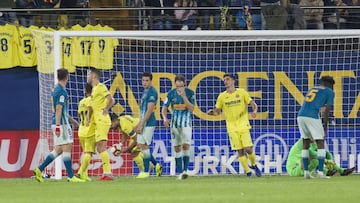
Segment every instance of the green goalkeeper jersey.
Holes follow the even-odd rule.
[[[287,160],[286,167],[287,171],[288,171],[301,161],[302,157],[302,153],[303,145],[302,139],[300,139],[291,147]],[[317,157],[317,147],[315,143],[311,143],[310,145],[309,152],[309,156],[312,158],[316,159]]]

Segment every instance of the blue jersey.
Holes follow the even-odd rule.
[[[52,97],[53,109],[54,109],[52,117],[52,124],[55,125],[56,123],[56,106],[58,105],[62,105],[62,109],[60,121],[60,125],[62,125],[69,124],[68,113],[69,109],[69,105],[68,104],[69,98],[68,94],[66,90],[62,85],[58,84],[59,85],[56,85],[52,93]]]
[[[333,90],[327,87],[315,87],[310,89],[305,97],[304,102],[299,112],[298,116],[307,117],[318,119],[319,117],[320,108],[324,106],[324,105],[333,106],[334,102],[334,94]]]
[[[167,107],[171,106],[172,112],[171,127],[191,127],[192,125],[192,116],[191,112],[187,108],[183,99],[177,92],[176,87],[168,92],[167,97],[163,105]],[[195,96],[193,91],[187,88],[185,88],[185,92],[186,96],[190,102],[190,103],[194,104],[195,102]]]
[[[143,94],[141,98],[140,113],[140,120],[142,120],[148,108],[148,104],[150,103],[154,103],[156,105],[158,97],[158,94],[156,90],[152,85],[149,89],[144,90]],[[153,111],[145,124],[145,126],[156,126],[156,121],[155,116]]]

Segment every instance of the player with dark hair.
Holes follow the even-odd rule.
[[[91,106],[94,118],[95,130],[95,139],[97,152],[98,152],[102,161],[103,175],[100,179],[105,181],[112,180],[112,175],[109,155],[107,151],[107,147],[108,133],[111,126],[111,122],[109,114],[109,109],[113,106],[115,102],[112,96],[105,85],[100,82],[100,73],[99,69],[91,68],[88,74],[88,81],[93,87],[91,95]]]
[[[54,141],[55,146],[53,151],[48,154],[45,159],[38,168],[35,168],[33,172],[35,176],[35,179],[39,182],[43,182],[42,171],[57,157],[62,154],[63,160],[66,170],[68,174],[68,182],[83,182],[85,181],[75,177],[72,168],[71,152],[72,150],[73,137],[69,119],[69,97],[66,88],[65,90],[68,81],[69,75],[68,71],[65,69],[57,69],[57,75],[58,83],[55,87],[52,93],[52,106],[53,110],[52,121],[51,125]]]
[[[148,72],[144,72],[142,75],[142,85],[144,89],[143,93],[141,97],[140,106],[140,120],[138,124],[134,129],[134,132],[137,133],[137,145],[140,149],[143,155],[144,168],[144,172],[139,174],[136,178],[149,178],[149,168],[150,160],[152,159],[152,155],[150,151],[149,146],[151,144],[156,124],[156,119],[154,114],[154,110],[158,99],[158,94],[156,89],[152,85],[152,74]]]
[[[255,119],[257,112],[258,108],[256,104],[245,90],[240,88],[235,88],[235,77],[231,74],[224,74],[224,84],[227,90],[219,94],[216,102],[215,109],[212,109],[207,112],[210,115],[218,115],[222,111],[225,116],[227,131],[230,139],[231,149],[238,151],[239,160],[241,164],[244,169],[247,176],[252,178],[252,173],[250,168],[255,170],[255,174],[259,177],[262,175],[260,170],[256,164],[256,158],[255,153],[253,150],[253,144],[251,139],[250,132],[251,127],[249,122],[248,113],[248,105],[250,104],[252,108],[251,116]],[[249,167],[248,163],[248,158],[252,165]],[[247,155],[246,157],[245,152]]]
[[[328,122],[329,112],[334,103],[334,93],[332,89],[335,82],[333,78],[329,76],[325,76],[320,78],[320,86],[317,86],[310,89],[306,95],[304,101],[298,114],[297,119],[301,136],[303,140],[302,158],[304,171],[304,177],[307,179],[312,178],[309,171],[309,149],[311,140],[315,140],[318,147],[317,153],[318,165],[318,178],[330,178],[323,173],[326,152],[324,146],[324,138],[326,134]],[[320,110],[323,106],[324,108],[323,117],[324,123],[323,125],[319,116]]]
[[[162,108],[162,115],[165,127],[168,128],[170,127],[172,140],[172,144],[174,148],[175,152],[175,159],[176,167],[179,173],[178,179],[186,179],[188,176],[187,171],[189,163],[190,157],[190,149],[192,133],[192,113],[194,109],[195,100],[195,96],[194,92],[185,86],[185,77],[182,75],[176,75],[175,79],[175,83],[176,87],[172,89],[168,92]],[[170,123],[167,117],[167,112],[170,105],[172,110],[171,122]]]
[[[80,123],[78,133],[79,140],[84,153],[81,161],[81,165],[78,171],[78,178],[88,181],[92,181],[88,176],[88,167],[90,163],[92,156],[95,152],[95,128],[94,121],[91,108],[91,100],[92,86],[90,83],[86,83],[85,88],[85,97],[79,102],[78,107],[78,115],[80,119]]]
[[[111,128],[120,130],[123,136],[122,137],[120,142],[122,146],[121,150],[121,153],[131,153],[132,159],[134,160],[138,167],[140,171],[140,173],[145,171],[144,170],[143,155],[140,150],[137,146],[137,135],[134,131],[134,129],[137,125],[139,123],[139,119],[129,115],[123,115],[117,116],[116,114],[112,113],[110,115],[112,123]],[[162,165],[156,162],[152,155],[151,158],[150,162],[153,166],[151,167],[155,167],[156,172],[156,176],[161,176],[162,174]],[[126,141],[130,137],[129,142],[127,147],[124,146]]]

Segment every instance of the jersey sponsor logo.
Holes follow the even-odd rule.
[[[241,100],[232,100],[234,101],[225,102],[225,105],[230,106],[237,105],[235,104],[240,104],[241,102]]]
[[[62,103],[65,102],[65,98],[62,94],[62,96],[60,96],[59,101],[60,102]]]
[[[185,104],[174,104],[174,110],[186,110],[187,108]]]

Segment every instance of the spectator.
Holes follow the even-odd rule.
[[[42,12],[40,13],[41,17],[42,25],[46,27],[56,28],[58,23],[58,15],[56,12],[52,11],[48,12]],[[59,0],[34,0],[36,3],[37,7],[45,10],[49,9],[53,9],[59,2]]]
[[[220,30],[220,9],[212,10],[203,9],[199,10],[199,15],[201,16],[202,20],[202,27],[200,27],[204,30],[209,30],[210,20],[210,16],[213,15],[214,17],[214,29],[216,30]],[[198,0],[199,7],[219,7],[223,6],[222,0]]]
[[[297,30],[302,29],[306,29],[306,24],[304,18],[304,10],[300,7],[298,3],[293,3],[290,1],[287,7],[288,17],[289,15],[287,25],[288,29]]]
[[[30,13],[32,12],[20,12],[22,13],[18,13],[17,17],[18,17],[19,24],[25,27],[30,27],[28,26],[34,25],[35,21],[35,16]],[[16,8],[25,9],[31,9],[36,8],[36,2],[33,0],[15,0],[15,4]]]
[[[287,24],[288,14],[286,9],[287,5],[287,0],[260,0],[261,11],[262,17],[262,29],[265,30],[278,30],[285,29],[287,28]]]
[[[180,8],[182,7],[197,7],[197,5],[196,1],[190,0],[177,0],[174,5],[174,6],[179,8],[180,9],[175,10],[175,17],[180,23],[182,25],[181,30],[195,30],[197,27],[197,19],[198,15],[197,14],[197,10],[192,9],[190,10],[185,10]]]
[[[16,13],[14,12],[0,12],[0,25],[5,25],[7,23],[11,23],[11,24],[15,22],[16,18]],[[0,8],[14,8],[15,6],[14,0],[1,0],[0,3]]]
[[[153,30],[172,30],[173,28],[173,23],[174,19],[175,19],[172,11],[168,10],[154,9],[147,13],[149,17],[150,23],[150,28]],[[163,7],[173,7],[175,0],[145,0],[145,6],[160,8]]]
[[[83,15],[84,12],[80,11],[68,11],[63,13],[66,15],[60,15],[59,22],[59,26],[67,28],[67,27],[71,27],[76,24],[78,23],[83,26],[85,26]],[[85,1],[81,0],[80,2],[77,0],[61,0],[60,3],[60,8],[74,8],[87,7],[87,6],[89,2],[90,1],[86,0]]]
[[[342,18],[339,16],[341,11],[337,9],[324,9],[324,18],[323,16],[324,28],[327,29],[337,29],[342,27],[346,20],[343,18]],[[324,3],[325,7],[328,6],[346,6],[346,4],[341,0],[324,0]]]
[[[324,11],[323,9],[304,9],[304,18],[306,22],[307,28],[308,29],[324,29],[324,25],[322,20]],[[320,7],[324,6],[324,4],[323,0],[300,0],[300,6],[313,7]]]
[[[345,11],[343,16],[346,20],[345,27],[347,29],[360,29],[360,10],[358,9],[349,9]],[[344,3],[349,6],[360,6],[360,1],[358,0],[344,0]]]
[[[262,29],[261,22],[261,14],[260,10],[250,10],[249,8],[254,7],[260,7],[260,1],[258,0],[243,0],[240,2],[244,5],[240,5],[244,8],[235,14],[236,16],[236,23],[239,23],[240,29],[244,29],[251,30],[249,29],[256,30],[260,30]],[[246,6],[248,6],[248,9],[246,14],[246,12]],[[250,15],[250,20],[249,18]]]

